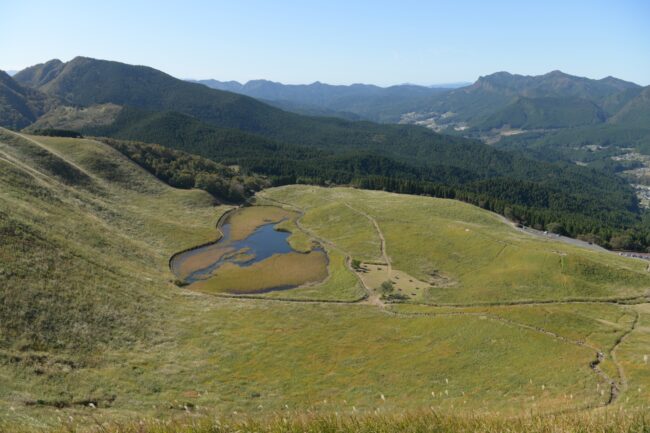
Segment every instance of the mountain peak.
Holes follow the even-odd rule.
[[[510,73],[505,71],[500,71],[484,76],[480,76],[479,79],[469,88],[478,89],[482,89],[486,90],[491,89],[500,88],[504,86],[509,86],[511,82],[519,76]]]
[[[53,59],[44,63],[35,65],[22,70],[15,74],[13,77],[16,81],[25,86],[32,87],[39,87],[53,80],[61,72],[65,65],[60,59]]]
[[[559,70],[553,70],[553,71],[547,73],[545,76],[550,77],[572,77],[572,76]]]
[[[479,77],[479,81],[482,80],[502,79],[509,78],[513,77],[514,75],[506,71],[499,71],[488,75],[482,76]]]

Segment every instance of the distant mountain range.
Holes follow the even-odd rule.
[[[333,116],[354,120],[361,119],[387,123],[417,123],[439,131],[470,130],[482,131],[507,127],[524,129],[561,128],[605,123],[616,115],[627,104],[641,95],[643,88],[639,85],[611,77],[598,80],[568,75],[559,70],[541,76],[526,76],[500,72],[479,78],[475,83],[458,87],[429,87],[405,84],[384,88],[372,85],[356,84],[346,86],[325,84],[318,82],[306,85],[289,85],[263,80],[253,80],[244,84],[234,81],[201,80],[197,82],[213,88],[250,96],[283,109],[303,114]],[[638,108],[644,104],[642,100],[631,105]],[[639,108],[632,109],[636,113]]]
[[[319,82],[305,85],[290,85],[264,80],[255,80],[242,84],[236,81],[223,82],[215,80],[195,81],[211,88],[233,92],[256,98],[277,107],[302,114],[334,116],[355,120],[361,119],[389,123],[397,123],[403,113],[421,107],[420,103],[425,104],[433,96],[448,91],[450,88],[429,87],[407,84],[391,86],[386,88],[368,84],[332,85]]]
[[[76,129],[124,138],[154,141],[217,158],[273,157],[284,151],[304,166],[306,156],[362,151],[415,163],[419,154],[432,155],[440,151],[436,163],[458,159],[463,152],[476,153],[484,148],[479,142],[439,135],[425,129],[402,125],[384,125],[367,122],[351,122],[333,118],[303,116],[275,108],[249,97],[230,92],[210,89],[203,85],[179,80],[155,69],[81,57],[66,63],[54,60],[28,68],[16,74],[12,81],[20,88],[59,101],[59,105],[35,122],[30,128],[52,127],[63,128],[73,124]],[[487,176],[491,169],[477,165]]]
[[[473,84],[470,82],[462,81],[462,82],[440,83],[427,86],[427,87],[434,88],[440,88],[453,89],[467,86]]]
[[[522,219],[539,223],[562,222],[572,234],[599,229],[607,221],[616,221],[619,226],[629,226],[639,219],[638,203],[630,186],[616,175],[564,162],[539,162],[515,152],[497,150],[477,140],[439,134],[419,126],[350,121],[333,117],[307,116],[285,111],[244,95],[178,79],[152,68],[82,57],[64,63],[56,59],[30,67],[11,77],[3,73],[0,124],[35,132],[45,129],[73,129],[84,134],[157,143],[203,156],[225,164],[237,164],[243,172],[265,175],[272,184],[300,183],[325,184],[349,184],[368,188],[462,199],[499,212],[514,209]],[[470,119],[474,116],[497,113],[514,103],[512,112],[503,111],[504,122],[517,119],[521,126],[529,126],[532,112],[547,122],[556,118],[572,123],[554,112],[557,101],[573,97],[569,112],[578,109],[580,122],[600,122],[614,117],[625,122],[646,105],[641,87],[614,79],[590,80],[554,73],[539,77],[524,77],[498,73],[459,89],[437,89],[408,85],[383,88],[367,85],[331,86],[320,83],[304,86],[285,86],[277,83],[255,82],[241,86],[264,93],[265,98],[293,98],[295,106],[309,100],[313,110],[347,109],[350,116],[371,113],[376,117],[391,112],[401,119],[410,110],[438,110],[441,119]],[[498,115],[488,119],[497,125],[501,122]],[[474,113],[480,102],[484,109]],[[630,107],[628,115],[622,107]]]
[[[415,123],[438,131],[471,136],[479,136],[504,129],[535,130],[550,130],[598,125],[612,125],[647,128],[650,123],[649,89],[612,77],[597,80],[573,76],[557,71],[538,76],[526,76],[500,72],[481,77],[471,85],[453,89],[433,88],[407,84],[388,87],[360,84],[346,86],[325,84],[318,82],[307,85],[289,85],[263,80],[244,83],[207,80],[197,83],[184,82],[152,69],[79,57],[68,63],[54,60],[20,71],[12,77],[0,72],[0,121],[4,127],[23,128],[50,111],[41,121],[52,125],[66,112],[68,116],[79,117],[79,113],[73,114],[70,107],[109,103],[117,107],[125,106],[149,110],[169,110],[188,115],[207,123],[217,119],[221,127],[232,128],[256,134],[269,132],[273,139],[286,140],[277,131],[277,120],[291,115],[246,98],[237,98],[235,94],[245,95],[287,111],[310,116],[339,117],[348,120],[370,120],[382,123]],[[94,124],[105,124],[109,116],[116,116],[120,108],[111,107],[107,110],[87,109],[82,113],[86,122],[92,123],[88,117],[95,116]],[[200,84],[224,91],[217,99]],[[102,65],[102,86],[97,88],[97,65]],[[265,113],[259,120],[249,114],[258,111],[263,106]],[[140,82],[125,79],[137,70]],[[303,117],[297,124],[313,122],[313,117]],[[292,138],[309,136],[306,128]],[[55,106],[67,106],[56,111],[49,110]],[[169,82],[171,87],[157,91]]]
[[[572,76],[559,71],[554,71],[544,75],[536,76],[515,75],[505,72],[500,72],[480,78],[470,86],[451,91],[432,101],[432,111],[443,111],[456,113],[456,120],[466,121],[469,125],[484,129],[488,127],[498,128],[512,124],[506,112],[500,115],[502,122],[495,122],[495,115],[504,110],[521,117],[514,122],[521,123],[522,113],[535,114],[530,118],[526,115],[528,128],[561,127],[566,126],[566,121],[556,122],[572,109],[578,109],[581,113],[579,121],[584,122],[585,112],[593,113],[587,121],[597,123],[606,121],[608,117],[613,115],[632,99],[640,94],[642,87],[636,84],[610,77],[598,80]],[[592,108],[588,103],[595,104]]]

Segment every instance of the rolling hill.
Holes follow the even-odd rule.
[[[625,182],[614,175],[564,163],[556,164],[537,162],[514,153],[498,151],[477,141],[437,134],[424,128],[405,125],[385,125],[368,122],[352,122],[341,119],[303,116],[283,111],[242,95],[211,89],[199,84],[184,82],[154,69],[80,57],[64,64],[54,61],[32,67],[17,74],[15,79],[75,107],[58,110],[73,121],[69,125],[81,126],[86,115],[91,122],[80,130],[86,134],[153,142],[210,158],[218,162],[239,165],[242,169],[267,175],[277,185],[289,183],[350,184],[373,189],[385,189],[397,192],[457,198],[503,213],[529,224],[543,227],[551,223],[560,223],[569,234],[599,233],[605,241],[613,235],[611,230],[627,230],[639,224],[640,214],[633,191]],[[110,112],[110,121],[98,122],[97,115],[110,106],[124,107]],[[42,121],[64,127],[53,112]],[[627,86],[616,81],[602,85],[611,89]],[[40,120],[32,128],[40,128]]]
[[[425,193],[465,199],[477,204],[482,201],[502,213],[508,204],[520,207],[519,217],[532,223],[539,220],[538,212],[555,221],[565,221],[569,232],[589,230],[602,224],[593,215],[601,215],[602,219],[632,225],[637,211],[633,195],[622,179],[570,164],[551,164],[532,161],[515,154],[500,152],[478,143],[459,141],[454,146],[443,142],[434,147],[418,140],[412,144],[396,133],[405,127],[385,125],[382,129],[395,135],[385,143],[393,143],[401,139],[400,148],[386,149],[383,142],[359,148],[295,146],[236,130],[219,128],[180,113],[168,112],[152,112],[124,107],[112,125],[82,128],[85,134],[151,142],[200,155],[228,164],[236,164],[248,172],[268,175],[275,184],[294,183],[321,183],[351,184],[374,189],[389,189],[407,193]],[[413,158],[400,156],[402,151],[432,161],[426,165]],[[417,132],[429,133],[421,128],[410,128]],[[38,121],[32,127],[38,129],[41,125]]]
[[[388,417],[411,410],[435,410],[436,417],[469,414],[521,416],[600,408],[642,410],[650,391],[643,354],[648,352],[647,263],[522,232],[492,213],[457,201],[342,188],[291,186],[269,189],[256,196],[257,210],[279,209],[297,215],[300,223],[290,225],[290,242],[318,242],[331,257],[329,271],[335,281],[242,297],[219,293],[207,294],[195,286],[177,287],[167,261],[176,252],[219,238],[214,224],[231,206],[215,206],[212,197],[203,191],[171,189],[111,147],[95,140],[34,136],[0,129],[0,277],[0,429],[13,432],[64,429],[118,431],[134,420],[133,431],[178,431],[186,418],[196,432],[205,418],[222,427],[242,419],[271,419],[279,413],[309,422],[317,417],[373,416]],[[408,278],[427,283],[408,292],[407,304],[378,299],[375,285],[368,278],[390,263],[395,292],[409,285]],[[138,422],[141,418],[163,420],[156,426]],[[368,298],[348,298],[362,289]],[[359,270],[354,271],[352,259],[362,259]],[[262,420],[255,430],[266,431]]]

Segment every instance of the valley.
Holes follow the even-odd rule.
[[[171,189],[106,144],[94,140],[31,136],[1,130],[0,177],[2,221],[2,309],[0,367],[0,426],[54,426],[63,415],[82,425],[152,416],[163,419],[179,415],[243,417],[301,413],[382,414],[433,407],[439,413],[505,414],[562,412],[609,406],[633,409],[644,405],[650,395],[644,360],[647,339],[649,274],[645,262],[522,234],[490,212],[457,201],[353,189],[293,185],[265,190],[255,195],[252,205],[220,219],[233,206],[219,205],[204,191]],[[270,264],[273,273],[237,274],[253,251],[246,250],[228,266],[236,275],[226,288],[205,288],[211,277],[179,288],[167,262],[175,253],[216,239],[219,219],[233,225],[223,233],[241,240],[274,223],[294,250],[284,265],[267,256],[255,264]],[[274,280],[316,245],[328,253],[327,277],[292,288],[237,295],[239,282],[261,281],[274,288]],[[379,266],[377,277],[364,272]],[[41,286],[45,274],[53,286]],[[212,250],[206,264],[220,254]]]
[[[426,432],[447,422],[453,429],[508,431],[543,429],[550,424],[637,426],[650,398],[648,368],[650,284],[647,168],[648,164],[647,88],[609,77],[598,81],[557,72],[532,77],[498,72],[461,88],[435,89],[412,85],[378,86],[283,85],[273,82],[193,84],[152,68],[78,56],[67,62],[52,60],[0,78],[0,332],[0,432],[69,431],[149,432],[266,431],[270,429],[380,431],[386,426],[403,431],[415,426]]]
[[[650,433],[650,58],[648,54],[650,3],[639,0],[620,2],[495,2],[246,1],[0,2],[2,53],[0,65],[0,433]]]
[[[498,149],[519,152],[529,158],[555,162],[562,161],[600,170],[607,168],[630,182],[642,206],[647,207],[648,193],[643,185],[631,179],[645,169],[632,171],[635,167],[622,167],[619,163],[630,152],[641,155],[635,162],[647,157],[650,137],[648,110],[648,88],[611,77],[596,80],[567,74],[560,71],[553,71],[543,75],[531,76],[500,72],[480,77],[476,82],[457,88],[431,89],[424,86],[394,86],[386,88],[359,85],[345,86],[332,86],[322,83],[300,86],[286,85],[259,80],[243,84],[217,82],[213,80],[200,81],[207,86],[255,97],[290,111],[301,113],[309,106],[313,115],[318,109],[325,110],[321,114],[349,119],[351,115],[378,122],[421,126],[439,133],[477,139]]]

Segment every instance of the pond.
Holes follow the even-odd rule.
[[[223,236],[219,241],[178,254],[173,257],[170,264],[172,270],[178,279],[203,291],[238,293],[262,293],[274,290],[284,290],[296,287],[302,284],[323,280],[327,275],[327,256],[323,248],[315,248],[305,253],[296,252],[287,241],[291,234],[287,231],[276,230],[276,226],[288,218],[284,218],[274,221],[262,220],[244,239],[233,239],[233,220],[239,221],[246,218],[228,218],[221,228]],[[247,210],[241,210],[242,214],[236,215],[240,217]]]

